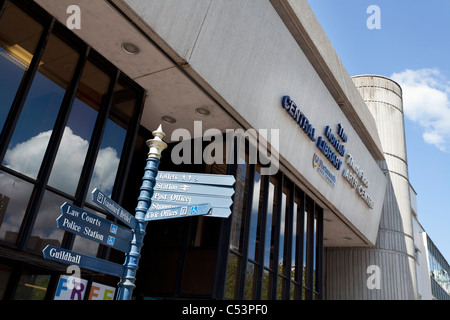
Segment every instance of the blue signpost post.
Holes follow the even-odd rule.
[[[231,197],[234,193],[235,178],[231,176],[190,173],[168,172],[158,172],[162,151],[167,148],[167,144],[162,140],[165,135],[160,127],[153,132],[154,138],[147,141],[149,152],[137,205],[134,216],[119,205],[98,189],[94,189],[92,193],[92,201],[101,207],[127,227],[122,227],[113,222],[86,211],[69,203],[64,203],[61,207],[61,216],[56,219],[57,227],[126,253],[125,263],[122,265],[49,245],[43,250],[43,257],[47,259],[119,277],[118,291],[116,300],[131,300],[133,292],[147,225],[149,221],[187,217],[202,216],[227,218],[231,213],[230,207],[232,203]]]
[[[135,231],[134,237],[131,243],[131,251],[127,254],[125,264],[126,270],[126,274],[119,284],[117,300],[131,300],[133,290],[135,287],[136,272],[138,268],[140,258],[140,254],[143,244],[143,240],[146,233],[147,222],[145,219],[146,214],[150,206],[153,193],[153,189],[155,184],[155,180],[160,162],[162,151],[166,149],[168,145],[161,139],[165,136],[160,125],[157,130],[153,132],[154,139],[148,140],[147,143],[149,150],[148,156],[141,187],[137,206],[135,210],[135,217],[139,223],[138,227]]]

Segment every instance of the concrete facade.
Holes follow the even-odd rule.
[[[332,299],[413,299],[417,298],[416,264],[411,200],[408,173],[402,97],[402,92],[400,86],[391,80],[383,77],[375,76],[358,76],[353,78],[355,84],[373,115],[376,121],[386,160],[379,163],[388,179],[386,194],[375,247],[368,249],[326,249],[327,271],[327,298]],[[365,280],[371,275],[370,266],[375,266],[379,267],[380,286],[376,288],[370,287]],[[351,278],[355,281],[345,281]]]
[[[324,245],[370,245],[375,243],[384,193],[385,178],[375,161],[380,159],[378,133],[368,129],[376,127],[363,102],[353,85],[349,76],[342,67],[333,49],[320,28],[307,39],[302,39],[311,48],[316,45],[320,50],[305,54],[299,43],[300,34],[293,36],[298,30],[291,25],[303,25],[299,17],[320,26],[306,1],[297,2],[281,1],[193,1],[150,1],[128,0],[114,2],[150,35],[157,35],[154,40],[161,45],[169,47],[169,54],[182,65],[184,70],[204,87],[245,128],[259,129],[274,128],[279,129],[280,142],[278,150],[282,166],[298,181],[309,189],[329,208],[327,221],[340,221],[351,229],[350,234],[343,234],[338,223],[329,223],[325,226],[328,242]],[[374,198],[374,207],[370,210],[341,175],[346,165],[340,171],[336,171],[337,183],[335,188],[330,187],[311,165],[314,154],[320,154],[316,146],[308,139],[289,115],[280,106],[283,95],[289,95],[316,128],[316,136],[322,135],[326,126],[330,126],[335,132],[339,122],[346,128],[349,139],[346,148],[349,152],[358,153],[356,160],[365,171],[371,182],[368,192]],[[328,73],[318,70],[318,60],[327,61]],[[330,79],[324,84],[324,78]],[[314,56],[316,62],[311,62]]]
[[[201,121],[203,130],[217,129],[222,133],[229,129],[277,130],[277,134],[258,138],[266,139],[273,154],[277,157],[284,176],[309,197],[323,210],[323,231],[319,237],[324,246],[323,263],[323,295],[324,299],[425,299],[431,298],[427,253],[427,236],[417,219],[417,205],[414,192],[409,184],[401,88],[394,81],[378,76],[350,77],[312,11],[306,0],[112,0],[98,1],[80,0],[76,2],[82,9],[82,28],[73,30],[77,36],[144,89],[147,95],[139,125],[151,131],[158,127],[164,115],[176,118],[176,123],[163,125],[167,143],[179,141],[171,137],[175,129],[185,129],[195,137],[200,137],[204,132],[195,132],[194,121]],[[33,0],[64,25],[71,0]],[[318,144],[319,138],[326,142],[342,163],[337,169]],[[211,270],[224,283],[229,245],[222,241],[223,275]],[[314,132],[314,139],[307,135],[295,115],[301,114],[305,116]],[[120,48],[123,42],[132,42],[140,48],[140,54],[131,56]],[[331,185],[317,169],[318,158],[336,180]],[[329,128],[346,151],[340,155],[326,133]],[[194,112],[200,106],[212,112],[208,118]],[[287,95],[297,107],[286,108],[282,103]],[[337,132],[339,128],[345,128],[345,137]],[[315,252],[322,258],[322,249]]]

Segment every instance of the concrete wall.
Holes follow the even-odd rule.
[[[388,182],[376,245],[369,249],[326,249],[327,272],[326,277],[326,298],[331,299],[417,299],[416,266],[409,178],[408,173],[401,88],[394,82],[386,78],[375,76],[353,77],[355,84],[372,113],[376,121],[386,161],[378,163],[388,178]],[[372,265],[380,267],[381,286],[376,289],[367,287],[367,280],[373,274],[367,273],[367,268]],[[351,277],[356,273],[360,277]]]
[[[417,281],[418,299],[423,300],[433,300],[430,275],[428,251],[427,234],[423,228],[415,217],[413,217],[413,233],[414,241],[416,248],[416,267]]]
[[[175,52],[180,63],[203,83],[218,100],[244,123],[256,129],[279,129],[280,141],[278,150],[285,166],[322,200],[330,209],[355,230],[362,240],[361,244],[375,244],[385,188],[385,177],[368,149],[347,117],[290,32],[270,1],[252,0],[190,0],[186,1],[168,0],[123,0],[145,22],[150,30]],[[314,125],[319,137],[328,124],[335,132],[339,122],[345,127],[349,138],[346,149],[356,157],[356,161],[363,167],[370,180],[369,192],[374,200],[374,206],[371,210],[342,177],[342,171],[334,170],[338,181],[333,189],[317,172],[312,163],[314,154],[321,156],[319,149],[306,136],[288,113],[280,107],[283,95],[289,95]]]

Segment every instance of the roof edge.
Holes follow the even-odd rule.
[[[381,161],[385,160],[375,121],[373,117],[343,64],[308,3],[307,0],[269,0],[304,53],[348,119],[376,161]]]

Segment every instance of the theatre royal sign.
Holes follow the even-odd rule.
[[[323,135],[315,136],[318,132],[313,124],[294,101],[288,96],[283,96],[281,106],[294,120],[312,143],[313,141],[320,152],[313,154],[313,167],[325,180],[332,188],[336,188],[337,176],[340,175],[355,192],[366,204],[371,210],[374,206],[373,199],[368,192],[369,180],[361,166],[357,163],[355,159],[346,149],[346,144],[348,141],[348,137],[344,127],[340,124],[336,124],[336,132],[330,125],[324,126]],[[321,155],[325,158],[326,162],[322,160]]]

